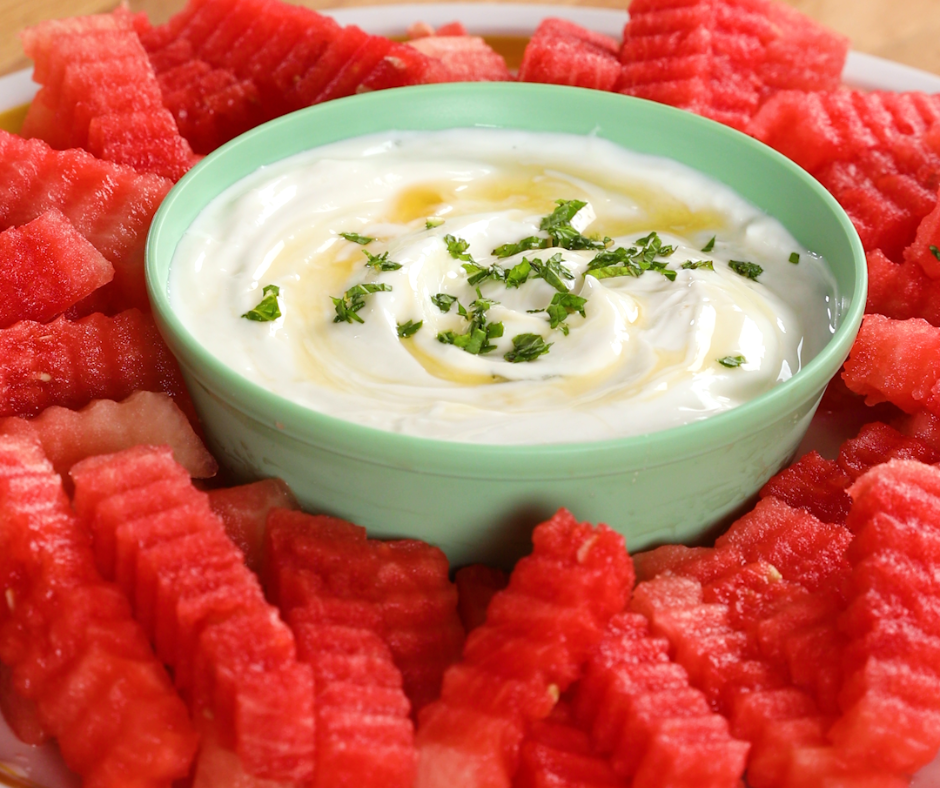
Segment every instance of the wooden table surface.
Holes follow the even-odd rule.
[[[855,49],[940,74],[940,0],[784,0],[798,9],[851,39]],[[16,33],[24,27],[47,18],[93,13],[112,9],[117,3],[112,0],[0,0],[0,74],[26,67],[30,64],[22,54]],[[132,10],[145,10],[156,24],[162,22],[184,5],[185,0],[129,0]],[[344,6],[375,5],[383,0],[304,0],[304,4],[317,8]],[[565,4],[618,8],[626,6],[630,0],[584,0]]]

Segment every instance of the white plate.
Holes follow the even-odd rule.
[[[619,39],[627,19],[626,11],[568,6],[479,3],[432,3],[349,8],[323,11],[344,25],[355,24],[372,34],[401,35],[413,22],[422,21],[436,27],[455,20],[463,23],[471,33],[486,35],[529,35],[543,18],[551,16],[563,18]],[[935,75],[872,56],[853,52],[849,54],[843,75],[844,82],[851,86],[869,90],[940,92],[940,76]],[[52,746],[33,748],[18,742],[0,717],[0,760],[12,767],[12,771],[46,788],[78,788],[80,782],[63,765],[56,749]],[[0,111],[18,107],[30,101],[37,90],[28,71],[22,71],[0,78]],[[911,788],[940,788],[940,757],[915,777]],[[826,435],[831,425],[814,424],[816,429],[804,444],[804,448],[818,447],[823,450],[823,444],[838,445],[838,441]],[[0,763],[0,784],[21,788],[27,783],[6,777]]]

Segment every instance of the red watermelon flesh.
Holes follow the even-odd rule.
[[[681,545],[665,545],[647,552],[635,554],[633,558],[637,573],[638,582],[649,580],[666,573],[689,578],[704,584],[717,580],[746,562],[739,551],[730,549],[716,550],[712,548],[692,548]]]
[[[851,481],[844,468],[834,461],[824,459],[817,451],[808,453],[770,479],[759,492],[761,498],[772,496],[792,507],[805,510],[825,523],[844,523],[851,501],[846,490]]]
[[[343,627],[342,637],[338,637],[337,626],[319,624],[317,612],[311,617],[304,608],[295,608],[290,617],[291,627],[297,637],[299,657],[312,666],[316,690],[316,724],[317,758],[315,785],[325,787],[354,783],[365,786],[410,786],[414,779],[415,768],[414,731],[409,715],[410,705],[402,689],[402,674],[395,670],[391,652],[378,635],[366,629]],[[361,652],[369,654],[371,663],[378,667],[374,674],[357,670]]]
[[[940,350],[940,331],[921,319],[898,321],[878,315],[866,315],[857,339],[843,372],[843,377],[851,390],[865,396],[870,405],[888,400],[910,414],[923,407],[940,416],[940,386],[938,382],[938,372],[932,362]]]
[[[505,60],[481,38],[477,36],[431,36],[408,42],[407,46],[412,47],[440,65],[433,70],[434,77],[424,80],[435,82],[491,81],[506,81],[511,79]]]
[[[96,554],[104,561],[104,554],[113,551],[113,564],[103,573],[114,580],[131,599],[136,583],[136,560],[139,551],[150,546],[151,529],[147,528],[149,517],[193,502],[194,494],[188,479],[174,478],[139,487],[111,497],[100,503],[90,525],[94,537]],[[204,510],[206,506],[204,494],[196,493],[200,496],[199,507]],[[144,521],[138,531],[138,520]],[[163,532],[159,538],[167,538]]]
[[[295,661],[293,637],[264,600],[256,579],[242,563],[240,551],[225,537],[223,524],[210,511],[202,494],[190,487],[190,497],[203,500],[201,517],[197,511],[192,524],[202,529],[185,537],[165,525],[155,530],[142,517],[140,534],[126,521],[128,545],[133,546],[136,537],[159,540],[146,548],[138,542],[137,593],[153,599],[155,629],[168,619],[175,627],[177,680],[191,680],[194,715],[211,714],[224,735],[221,743],[234,749],[249,774],[265,779],[302,780],[312,775],[312,677]],[[87,460],[73,468],[77,500],[90,513],[104,505],[110,491],[135,489],[138,466],[161,466],[166,474],[169,452],[138,448],[107,457]],[[190,579],[202,572],[198,588],[186,585],[173,571],[183,565]],[[165,581],[166,594],[147,591],[148,578]],[[248,671],[257,675],[248,687],[237,679]],[[148,505],[159,512],[161,497],[158,493]],[[228,554],[230,570],[220,569]],[[175,498],[165,501],[165,508],[179,502]],[[185,544],[191,548],[180,561]]]
[[[772,497],[760,501],[753,511],[736,521],[727,532],[716,541],[716,547],[732,546],[738,549],[748,561],[762,560],[774,566],[786,580],[799,584],[811,591],[815,591],[844,574],[848,567],[844,554],[852,537],[850,532],[841,525],[824,523],[805,511],[791,507]]]
[[[206,627],[200,635],[193,675],[194,716],[210,710],[220,727],[222,746],[232,745],[250,774],[267,779],[301,782],[313,777],[313,696],[313,679],[310,667],[296,662],[294,640],[288,628],[270,611],[257,607]],[[254,681],[246,683],[242,680],[243,675],[254,675]]]
[[[13,733],[23,743],[34,746],[39,746],[43,744],[49,739],[49,735],[40,722],[38,712],[35,701],[26,698],[19,694],[13,686],[11,669],[3,663],[0,667],[0,712]]]
[[[423,54],[407,43],[392,42],[386,54],[362,80],[356,89],[356,93],[361,93],[398,87],[444,81],[443,67],[440,62]]]
[[[898,540],[885,544],[884,534],[927,528],[933,530],[940,474],[935,468],[910,460],[893,460],[868,471],[850,490],[855,502],[847,524],[860,536],[851,553],[853,563],[851,603],[840,623],[850,639],[845,655],[846,679],[840,699],[845,713],[829,733],[840,753],[875,770],[910,774],[932,760],[940,746],[940,679],[936,674],[935,642],[940,634],[940,610],[935,603],[937,558],[917,549],[918,541]],[[892,527],[893,521],[907,521],[907,527]]]
[[[114,27],[105,34],[84,32],[82,23],[69,25],[60,20],[37,35],[43,39],[43,46],[32,46],[29,34],[23,39],[27,54],[37,61],[46,58],[49,62],[39,67],[38,74],[48,73],[39,110],[24,121],[24,135],[43,138],[55,147],[84,147],[101,158],[176,180],[194,164],[192,151],[181,137],[171,116],[163,109],[156,77],[127,13],[113,14]],[[130,136],[136,144],[127,145]]]
[[[4,405],[1,416],[32,416],[53,405],[79,408],[98,398],[121,400],[139,389],[167,392],[187,411],[192,413],[190,401],[175,361],[163,342],[151,317],[136,310],[128,310],[112,318],[96,314],[72,323],[60,317],[47,325],[24,320],[9,328],[0,330],[0,392]]]
[[[279,479],[273,478],[248,484],[209,491],[209,503],[213,511],[222,519],[228,536],[241,550],[249,567],[258,574],[261,570],[265,528],[268,515],[274,508],[299,509],[299,505],[286,483]]]
[[[853,481],[875,466],[893,459],[909,459],[931,464],[940,462],[940,453],[918,438],[906,436],[887,424],[876,422],[862,426],[857,437],[846,441],[840,448],[838,463]]]
[[[904,260],[919,266],[930,279],[935,280],[940,279],[940,260],[933,250],[940,247],[940,206],[937,206],[923,218],[918,228],[914,241],[904,252]]]
[[[468,633],[485,622],[487,608],[494,595],[508,585],[508,577],[504,571],[481,564],[473,564],[456,570],[455,583],[458,594],[458,613],[465,629]]]
[[[620,78],[619,45],[611,37],[589,31],[569,21],[550,17],[541,22],[526,47],[519,70],[519,81],[526,81],[568,85],[605,90],[614,90]]]
[[[837,90],[840,86],[842,72],[849,49],[849,39],[825,28],[795,9],[781,3],[768,3],[767,8],[770,21],[782,33],[779,37],[768,43],[763,53],[764,59],[759,69],[759,75],[764,85],[764,91],[795,89],[813,91]]]
[[[579,605],[574,607],[582,616],[596,620],[597,635],[590,640],[583,635],[566,643],[568,638],[587,629],[582,622],[569,635],[565,624],[516,646],[516,633],[525,623],[509,619],[512,606],[506,605],[506,620],[494,625],[488,618],[501,599],[527,596],[516,588],[527,585],[524,578],[532,557],[522,559],[515,567],[508,586],[492,599],[487,622],[470,633],[464,660],[446,671],[440,699],[428,705],[421,716],[417,739],[419,752],[418,787],[435,785],[434,780],[456,768],[485,776],[486,784],[508,784],[516,768],[516,761],[522,737],[519,725],[547,716],[575,671],[575,660],[582,662],[598,640],[608,619],[623,607],[635,576],[619,535],[602,526],[596,529],[578,522],[564,509],[533,532],[534,556],[555,560],[560,568],[584,567],[580,583],[587,587],[604,587],[604,580],[620,585],[622,592],[618,606],[602,611]],[[501,638],[505,652],[518,661],[518,670],[509,665],[488,669],[471,656],[472,642],[492,642],[494,649]],[[499,730],[500,747],[484,757],[478,744]],[[570,665],[558,660],[561,646],[570,654]],[[459,732],[452,727],[459,713],[466,723]],[[607,567],[607,578],[597,577],[602,564]],[[505,677],[526,675],[526,680]],[[582,594],[575,592],[572,599],[579,599]],[[492,664],[481,651],[480,658]]]
[[[226,142],[267,119],[257,87],[250,80],[240,79],[230,69],[213,67],[201,60],[190,60],[160,74],[158,79],[163,95],[163,101],[183,136],[197,154],[207,154]]]
[[[586,788],[616,788],[623,783],[605,759],[594,755],[588,735],[573,725],[570,718],[570,712],[556,713],[559,709],[567,709],[563,703],[559,703],[548,720],[536,722],[528,730],[520,749],[519,766],[512,784],[518,788],[549,788],[549,786],[576,785]]]
[[[5,328],[20,320],[49,321],[110,281],[115,273],[113,267],[71,224],[60,211],[52,209],[19,228],[10,228],[0,233],[0,253],[5,261],[0,277],[0,328]]]
[[[167,445],[172,448],[173,458],[195,478],[206,478],[216,475],[217,464],[193,429],[185,415],[168,395],[156,392],[138,391],[122,401],[96,400],[78,411],[55,406],[48,408],[28,422],[29,429],[38,438],[57,473],[64,476],[78,462],[90,456],[114,453],[135,445]],[[20,428],[10,422],[0,422],[0,431]],[[65,486],[70,490],[70,479],[64,478]]]
[[[185,470],[175,463],[170,448],[165,446],[136,446],[116,454],[91,457],[73,467],[71,474],[76,490],[73,499],[73,506],[79,518],[87,522],[92,518],[100,502],[111,496],[157,480],[187,476]]]
[[[83,236],[114,266],[114,281],[108,285],[112,308],[116,310],[132,306],[149,309],[143,273],[143,249],[152,216],[172,185],[170,180],[101,161],[80,150],[55,151],[39,140],[28,140],[0,131],[0,228],[23,225],[54,208],[60,210]]]
[[[34,639],[30,650],[49,668],[56,661],[61,667],[41,685],[31,683],[41,725],[59,739],[60,747],[70,767],[105,786],[123,784],[113,776],[136,770],[139,777],[157,783],[185,776],[195,751],[196,739],[183,706],[172,691],[167,677],[147,646],[141,631],[131,622],[126,605],[111,608],[111,618],[89,627],[87,619],[74,615],[83,603],[112,592],[95,573],[91,552],[78,535],[78,525],[49,463],[36,468],[38,445],[7,438],[0,441],[6,471],[0,481],[0,506],[6,514],[2,538],[7,545],[5,561],[19,561],[19,568],[27,577],[42,573],[44,580],[35,587],[40,596],[22,600],[17,609],[33,617],[33,628],[41,618],[47,622],[46,656],[42,659],[43,638]],[[11,539],[29,550],[9,550]],[[83,610],[105,614],[101,604]],[[19,479],[33,482],[22,486],[14,483]],[[15,681],[18,666],[12,666]]]

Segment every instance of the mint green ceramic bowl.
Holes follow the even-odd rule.
[[[833,198],[805,172],[769,148],[718,124],[665,106],[609,93],[542,85],[468,83],[391,90],[338,100],[281,118],[236,139],[201,162],[171,192],[155,217],[147,248],[147,281],[157,324],[180,363],[213,452],[238,478],[283,477],[309,511],[331,513],[365,526],[374,537],[416,537],[443,547],[454,566],[479,561],[506,565],[528,549],[531,528],[563,505],[584,521],[605,522],[623,533],[631,551],[661,543],[694,541],[748,500],[791,456],[804,435],[826,385],[846,357],[859,327],[866,296],[865,258],[856,232]],[[697,423],[641,436],[587,443],[507,447],[446,442],[379,431],[319,414],[267,391],[222,364],[192,338],[172,310],[167,293],[168,271],[178,241],[200,210],[221,191],[260,166],[322,144],[382,130],[436,130],[470,125],[597,135],[639,152],[673,158],[725,183],[784,224],[801,243],[828,259],[838,287],[838,328],[823,351],[791,379],[743,406]]]

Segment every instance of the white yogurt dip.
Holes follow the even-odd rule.
[[[533,444],[590,441],[652,432],[705,418],[746,402],[787,379],[825,346],[834,331],[839,303],[825,261],[798,244],[780,223],[759,211],[726,187],[674,161],[635,154],[599,138],[485,129],[428,133],[404,132],[358,138],[325,146],[260,169],[223,193],[200,214],[179,244],[170,269],[170,301],[189,331],[219,359],[262,387],[323,413],[384,430],[454,441],[507,444]],[[279,318],[262,322],[244,316],[264,301],[263,288],[277,286]],[[528,238],[539,248],[495,251]],[[352,288],[364,284],[377,291],[357,296]],[[544,228],[552,215],[560,228]]]

